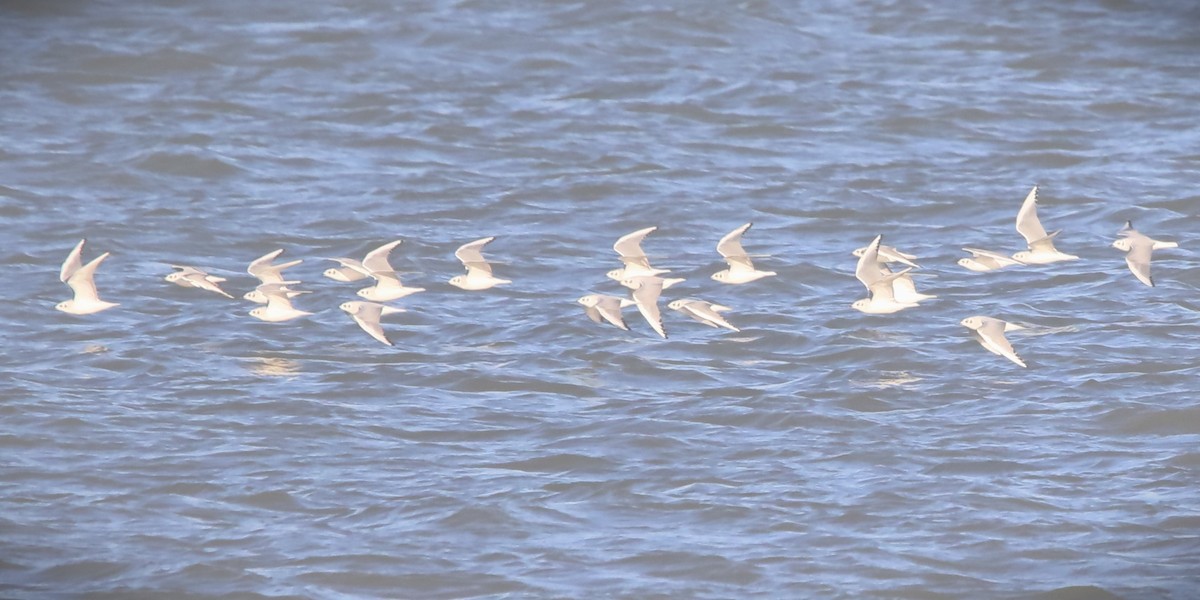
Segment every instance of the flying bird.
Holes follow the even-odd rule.
[[[463,245],[456,250],[455,255],[467,270],[467,275],[459,275],[450,279],[449,283],[461,289],[472,291],[486,290],[495,286],[513,283],[509,280],[494,277],[491,264],[482,256],[482,248],[493,241],[496,237],[486,237]]]
[[[1131,221],[1127,221],[1119,233],[1121,237],[1112,243],[1113,247],[1126,252],[1125,260],[1130,270],[1137,279],[1146,285],[1151,287],[1155,285],[1150,274],[1150,263],[1153,250],[1178,247],[1178,243],[1155,240],[1139,232],[1133,228]]]
[[[1016,220],[1016,229],[1027,242],[1028,250],[1013,254],[1012,259],[1028,264],[1047,264],[1060,261],[1077,260],[1078,257],[1060,252],[1054,247],[1053,238],[1060,234],[1061,230],[1048,234],[1043,227],[1037,214],[1037,197],[1038,187],[1034,186],[1025,199],[1018,213]]]
[[[95,273],[99,265],[110,255],[107,251],[86,264],[82,264],[81,255],[85,240],[81,240],[69,254],[62,265],[60,271],[60,280],[68,285],[73,292],[73,298],[55,305],[56,310],[75,315],[83,315],[92,314],[118,306],[119,304],[100,300],[94,279]]]
[[[711,278],[719,282],[731,284],[745,284],[769,276],[775,276],[776,272],[756,270],[749,256],[744,249],[741,243],[741,237],[753,224],[747,223],[721,238],[716,247],[718,252],[729,263],[729,268],[713,274]]]

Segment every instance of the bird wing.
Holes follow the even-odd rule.
[[[1126,253],[1125,259],[1129,268],[1136,278],[1147,286],[1154,286],[1150,273],[1150,265],[1153,246],[1153,242],[1149,238],[1133,240],[1130,251]]]
[[[81,256],[82,250],[86,240],[82,238],[69,254],[63,263],[60,272],[60,281],[67,283],[72,275],[79,270],[82,265]]]
[[[728,307],[720,306],[700,301],[685,304],[684,308],[698,317],[704,323],[714,327],[723,327],[735,331],[740,331],[719,314],[718,310],[729,310]]]
[[[393,269],[389,262],[389,254],[394,248],[402,243],[402,240],[395,240],[395,241],[385,244],[367,253],[362,262],[362,267],[370,274],[377,272],[391,272]]]
[[[636,290],[632,293],[639,311],[655,331],[663,338],[667,337],[665,331],[660,310],[657,302],[662,290],[661,280],[657,282],[642,280]]]
[[[873,284],[883,277],[880,272],[878,254],[878,250],[882,235],[878,235],[866,248],[857,262],[855,275],[870,291]]]
[[[878,250],[881,259],[888,262],[898,262],[905,265],[910,266],[915,268],[920,266],[913,261],[916,257],[915,255],[904,253],[898,250],[894,247],[886,246],[881,246]]]
[[[262,274],[269,272],[273,270],[271,263],[276,258],[283,252],[283,249],[278,249],[254,260],[248,265],[247,272],[257,278],[262,279]]]
[[[741,237],[752,225],[752,223],[748,223],[730,232],[720,239],[716,247],[719,254],[732,264],[734,259],[745,259],[748,263],[748,256],[741,243]]]
[[[585,314],[594,322],[598,324],[602,324],[603,320],[599,311],[596,306],[585,306]]]
[[[879,278],[868,287],[871,299],[887,302],[895,302],[895,296],[893,282],[899,278],[905,276],[912,268],[908,267],[901,271],[884,275],[879,273]]]
[[[1028,246],[1031,251],[1050,252],[1055,252],[1057,251],[1053,243],[1053,238],[1060,234],[1062,230],[1057,230],[1039,239],[1029,241]]]
[[[623,236],[614,243],[613,249],[620,255],[626,257],[639,257],[643,256],[643,252],[641,248],[641,243],[646,236],[654,231],[658,228],[656,226],[642,229]]]
[[[1024,361],[1020,358],[1004,335],[1005,322],[997,319],[987,319],[976,332],[978,339],[983,346],[990,351],[1006,358],[1022,367],[1026,367]]]
[[[961,249],[967,252],[978,258],[980,257],[993,259],[994,260],[1001,265],[1011,265],[1020,264],[1019,262],[1006,255],[991,251],[973,248],[965,247]]]
[[[97,289],[94,282],[94,275],[101,262],[108,257],[110,253],[106,252],[85,265],[75,270],[67,280],[67,285],[74,291],[74,299],[78,303],[98,302],[99,298]]]
[[[1037,215],[1037,195],[1038,187],[1034,186],[1025,199],[1018,213],[1016,220],[1016,229],[1031,246],[1036,241],[1048,237]]]
[[[359,313],[351,315],[352,319],[367,333],[375,339],[389,346],[394,345],[387,339],[377,315],[373,320],[367,311],[360,307]]]
[[[482,255],[482,248],[496,238],[494,236],[480,239],[463,245],[455,251],[455,256],[468,269],[468,276],[471,276],[472,272],[477,272],[481,275],[492,275],[492,267]]]
[[[620,310],[623,303],[623,299],[614,297],[603,297],[595,308],[597,315],[617,327],[623,330],[628,330]]]

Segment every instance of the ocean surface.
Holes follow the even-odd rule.
[[[52,2],[0,2],[0,598],[449,598],[1196,599],[1200,592],[1200,6],[1167,0],[786,2],[447,0]],[[666,341],[630,307],[627,332],[589,322],[576,298],[623,290],[604,273],[620,266],[611,244],[621,235],[652,225],[645,253],[686,282],[663,293]],[[322,278],[328,257],[357,256],[399,238],[391,263],[424,292],[393,303],[408,312],[384,319],[395,348],[372,340],[336,307],[364,285]],[[919,257],[919,288],[939,298],[890,316],[863,315],[849,306],[864,295],[851,252],[876,236]],[[955,264],[966,245],[1011,253],[1025,248],[1013,225],[1021,200],[1037,184],[1042,222],[1077,261],[975,274]],[[308,293],[295,302],[314,316],[273,324],[250,318],[248,262],[278,248]],[[102,296],[120,307],[82,318],[53,310],[70,292],[57,278],[63,258],[84,237],[84,261],[110,251],[96,278]],[[718,238],[748,221],[745,248],[776,276],[738,287],[716,283]],[[1111,243],[1125,221],[1181,247],[1154,253],[1155,288],[1137,282]],[[453,250],[483,236],[498,236],[485,252],[509,286],[467,293],[445,283],[463,270]],[[978,314],[1026,325],[1009,336],[1028,369],[987,352],[958,321]],[[681,296],[724,303],[740,333],[706,327],[664,306]],[[163,281],[176,263],[222,275],[237,301]]]

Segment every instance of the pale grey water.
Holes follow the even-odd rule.
[[[0,596],[126,598],[792,597],[797,598],[1200,598],[1200,277],[1195,250],[1200,229],[1200,16],[1188,2],[383,2],[0,2],[0,266],[1,270]],[[603,274],[619,265],[609,247],[618,236],[652,224],[645,250],[688,281],[666,296],[699,296],[730,305],[741,334],[713,331],[671,312],[663,342],[629,309],[630,333],[591,324],[573,300],[586,293],[619,291]],[[400,236],[393,262],[427,292],[397,303],[410,311],[386,322],[395,349],[373,342],[335,307],[361,286],[322,279],[323,257],[360,254]],[[240,294],[251,287],[245,263],[277,247],[306,262],[293,271],[314,293],[296,302],[317,315],[285,324],[258,323],[245,304],[162,282],[171,262],[210,268]],[[877,235],[922,257],[922,287],[940,298],[890,317],[866,317],[848,307],[862,293],[849,252]],[[1042,221],[1080,261],[975,275],[955,265],[962,245],[1021,250],[1012,219],[1031,184],[1042,185]],[[112,251],[97,280],[104,295],[122,306],[88,318],[53,311],[68,291],[56,278],[66,252],[85,236],[85,258]],[[746,247],[779,276],[742,287],[712,283],[718,237],[749,220]],[[484,236],[510,287],[472,294],[450,288],[456,245]],[[1126,218],[1148,234],[1182,244],[1155,256],[1156,289],[1139,285],[1109,243]],[[1032,325],[1010,339],[1031,366],[1025,371],[982,349],[957,321],[984,313]]]

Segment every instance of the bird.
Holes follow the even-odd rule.
[[[467,270],[467,274],[453,277],[449,280],[450,284],[463,290],[476,291],[485,290],[498,285],[503,285],[513,283],[511,281],[495,277],[491,266],[482,255],[482,248],[496,238],[494,236],[480,239],[463,245],[455,251],[455,255],[462,263]]]
[[[1148,286],[1155,287],[1150,274],[1150,263],[1153,250],[1178,247],[1178,243],[1155,240],[1139,232],[1133,228],[1131,221],[1127,221],[1119,233],[1121,237],[1112,243],[1112,246],[1126,253],[1125,260],[1130,270],[1138,280]]]
[[[878,256],[878,248],[883,235],[878,235],[867,247],[857,263],[855,275],[868,288],[868,297],[854,302],[851,307],[868,314],[889,314],[918,305],[912,302],[901,302],[896,299],[893,286],[893,281],[909,272],[913,267],[908,267],[896,273],[883,274]]]
[[[1022,265],[1025,264],[1020,261],[1003,254],[995,252],[973,248],[964,247],[962,250],[972,254],[972,257],[959,259],[956,263],[972,271],[979,272],[987,272],[1002,269],[1008,266]]]
[[[585,312],[590,319],[596,323],[601,324],[605,321],[627,332],[629,328],[621,315],[621,309],[636,304],[633,300],[604,294],[590,294],[580,298],[576,301],[585,307]]]
[[[891,246],[881,246],[877,249],[880,262],[888,263],[897,262],[915,268],[919,268],[919,265],[913,262],[917,257],[914,255],[902,252]],[[864,247],[853,250],[852,254],[856,257],[860,257],[867,251],[868,247]]]
[[[300,317],[314,314],[313,313],[295,309],[291,302],[289,293],[292,292],[282,283],[268,283],[257,286],[256,290],[265,296],[267,300],[266,305],[252,309],[249,314],[261,320],[269,322],[279,322],[291,320]]]
[[[961,320],[960,324],[972,330],[977,340],[984,348],[993,353],[1004,357],[1023,368],[1027,368],[1026,363],[1020,358],[1004,335],[1005,331],[1011,331],[1025,328],[999,319],[983,316],[973,316]]]
[[[368,271],[363,265],[361,261],[348,258],[328,258],[327,260],[338,262],[341,266],[339,267],[326,269],[322,274],[327,278],[342,282],[352,282],[364,279],[369,276]]]
[[[622,268],[609,271],[606,276],[613,280],[620,281],[631,277],[660,275],[671,271],[664,269],[658,269],[651,266],[648,258],[644,253],[641,247],[641,243],[647,235],[657,230],[656,225],[636,231],[621,237],[614,244],[613,248],[618,254],[624,264]]]
[[[308,291],[295,290],[288,286],[302,283],[299,281],[295,280],[281,281],[277,284],[260,284],[259,288],[263,285],[279,285],[281,290],[285,292],[288,299],[293,298],[303,294],[312,293]],[[268,304],[268,297],[257,288],[243,294],[243,299],[260,304]]]
[[[620,282],[633,290],[633,299],[639,311],[655,331],[663,338],[667,338],[660,310],[657,304],[659,298],[664,287],[664,280],[656,276],[642,276],[635,278],[626,278]]]
[[[178,270],[167,275],[164,280],[183,287],[193,287],[216,293],[231,299],[234,297],[221,289],[218,284],[225,281],[225,278],[211,275],[204,271],[194,267],[175,265],[170,266]]]
[[[1027,243],[1028,250],[1018,252],[1012,255],[1012,259],[1028,264],[1047,264],[1061,261],[1076,260],[1080,257],[1063,253],[1057,250],[1053,243],[1053,238],[1060,234],[1061,229],[1047,235],[1037,215],[1037,198],[1038,186],[1035,185],[1026,197],[1016,218],[1016,230],[1023,236]]]
[[[719,313],[733,310],[729,307],[697,299],[678,299],[669,303],[668,307],[683,313],[697,321],[714,328],[723,327],[736,332],[741,332],[738,328],[732,325]]]
[[[403,240],[395,240],[373,250],[366,255],[361,264],[363,272],[376,280],[375,285],[357,290],[357,295],[367,300],[377,302],[385,302],[397,299],[426,290],[424,288],[404,286],[400,279],[399,274],[395,272],[389,261],[390,252],[396,247],[401,244]]]
[[[279,256],[283,251],[283,249],[278,249],[252,261],[248,267],[247,272],[258,279],[264,284],[273,283],[281,283],[285,279],[282,274],[283,270],[293,267],[302,263],[302,259],[287,262],[278,264],[273,264],[273,260]]]
[[[72,315],[86,315],[100,312],[120,305],[99,299],[94,279],[96,268],[111,254],[107,251],[83,266],[81,258],[82,250],[86,240],[82,238],[65,259],[60,270],[60,280],[68,285],[73,292],[73,298],[55,305],[55,309]]]
[[[686,280],[683,278],[664,278],[657,276],[634,276],[623,279],[618,283],[631,289],[637,289],[635,285],[643,280],[650,280],[653,284],[660,285],[663,289],[667,289]]]
[[[713,274],[711,278],[719,282],[731,284],[745,284],[769,276],[775,276],[776,272],[756,270],[749,256],[744,249],[741,243],[741,236],[752,226],[752,222],[746,224],[734,230],[720,239],[716,247],[718,252],[729,263],[729,268]]]
[[[358,301],[349,301],[341,304],[339,308],[348,313],[355,322],[367,333],[375,339],[389,346],[394,345],[387,338],[382,328],[380,320],[382,316],[407,312],[403,309],[372,302]]]
[[[896,276],[892,281],[893,295],[897,302],[904,303],[917,303],[924,300],[937,299],[937,295],[924,294],[917,291],[915,285],[914,277],[909,271]],[[892,271],[885,265],[881,263],[881,275],[886,276],[891,275]]]

